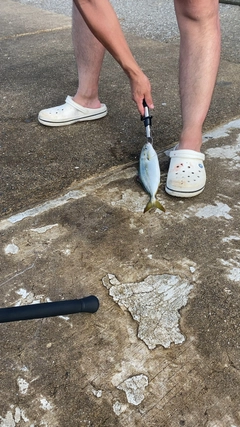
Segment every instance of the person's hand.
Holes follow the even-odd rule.
[[[142,117],[144,114],[143,100],[144,98],[149,108],[153,110],[154,106],[151,93],[151,85],[149,80],[145,74],[141,71],[141,73],[132,77],[130,77],[130,83],[132,95],[132,98],[137,105],[137,107]]]

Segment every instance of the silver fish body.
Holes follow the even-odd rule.
[[[156,152],[150,142],[147,142],[143,147],[140,155],[139,170],[139,176],[142,183],[145,189],[150,196],[150,200],[145,207],[144,212],[146,212],[154,207],[165,211],[165,209],[156,198],[156,194],[158,190],[160,183],[160,169],[158,157]]]

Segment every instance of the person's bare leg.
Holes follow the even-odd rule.
[[[78,72],[79,83],[77,92],[73,98],[74,101],[84,107],[93,108],[99,108],[101,104],[98,97],[98,89],[99,77],[102,65],[105,49],[90,31],[73,1],[72,12],[72,37]]]
[[[175,9],[181,36],[180,47],[180,66],[179,77],[182,119],[183,125],[178,148],[200,151],[202,143],[202,127],[209,109],[216,80],[219,65],[220,55],[220,30],[218,6],[218,0],[175,0]]]

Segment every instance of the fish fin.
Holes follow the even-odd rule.
[[[151,209],[152,207],[153,209],[153,203],[150,201],[149,201],[146,206],[144,210],[144,214],[145,213]]]
[[[154,206],[159,209],[163,211],[164,213],[165,211],[164,205],[163,207],[162,204],[157,200],[156,199]]]
[[[156,199],[153,201],[150,200],[147,204],[144,210],[144,213],[155,207],[156,208],[160,209],[161,211],[165,212],[165,209],[157,199]]]

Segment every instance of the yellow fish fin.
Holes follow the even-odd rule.
[[[155,207],[156,208],[157,208],[163,211],[164,213],[165,211],[165,209],[157,199],[156,199],[153,201],[150,200],[147,204],[144,210],[144,213]]]
[[[163,207],[162,204],[157,200],[156,199],[154,206],[159,209],[163,211],[164,213],[165,211],[164,205]]]

